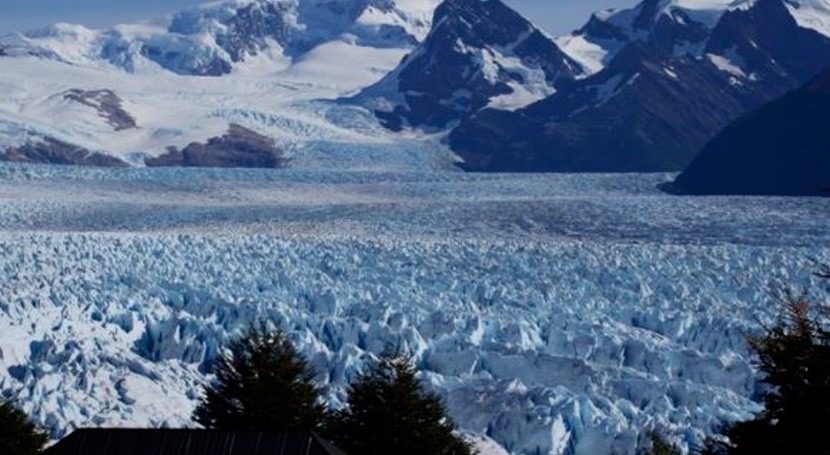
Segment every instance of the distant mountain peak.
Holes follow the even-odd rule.
[[[404,0],[230,0],[209,3],[180,11],[163,23],[153,24],[147,23],[119,25],[107,30],[90,30],[77,25],[58,24],[36,31],[0,39],[0,48],[5,55],[35,55],[81,65],[113,64],[128,71],[135,71],[148,61],[177,74],[219,76],[231,72],[236,65],[267,50],[270,54],[281,55],[286,59],[294,59],[323,43],[335,40],[347,39],[359,45],[381,48],[412,48],[425,36],[431,25],[431,16],[439,0],[408,1]]]
[[[569,37],[563,37],[557,40],[565,52],[593,73],[602,69],[620,49],[630,42],[638,40],[647,41],[656,47],[675,54],[701,56],[713,29],[719,24],[722,17],[727,13],[763,8],[779,9],[782,14],[795,21],[800,27],[814,30],[826,36],[830,36],[830,0],[644,0],[632,8],[603,10],[593,14],[587,24]]]
[[[583,69],[560,50],[552,40],[518,13],[499,0],[447,0],[436,9],[432,29],[422,44],[406,58],[398,68],[377,84],[358,95],[357,99],[375,110],[389,127],[398,128],[408,125],[419,127],[442,128],[487,106],[494,106],[506,109],[518,109],[554,93],[558,83],[575,78]]]

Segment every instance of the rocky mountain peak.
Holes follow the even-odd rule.
[[[398,68],[376,85],[365,90],[356,99],[375,110],[387,126],[398,129],[408,125],[416,127],[442,128],[487,106],[496,106],[507,109],[517,109],[554,93],[558,84],[574,79],[583,69],[560,50],[552,40],[523,17],[499,0],[447,0],[436,9],[432,29],[422,44],[406,58]]]

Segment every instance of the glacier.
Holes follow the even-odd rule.
[[[445,399],[454,420],[489,454],[634,454],[646,430],[657,430],[687,449],[726,421],[747,418],[757,411],[757,375],[744,337],[776,317],[775,295],[787,284],[823,299],[828,288],[811,274],[819,263],[830,263],[830,200],[825,198],[677,197],[661,193],[655,186],[673,178],[671,174],[589,175],[480,175],[455,172],[185,169],[97,169],[3,164],[0,173],[0,392],[14,398],[56,438],[83,426],[185,426],[221,345],[252,321],[263,318],[280,323],[315,368],[330,406],[343,404],[345,387],[369,357],[392,345],[414,354],[425,383]]]

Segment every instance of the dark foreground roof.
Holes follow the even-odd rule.
[[[314,433],[238,432],[234,431],[173,429],[79,429],[45,451],[45,455],[239,455],[346,455]]]

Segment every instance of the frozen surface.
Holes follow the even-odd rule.
[[[428,138],[397,135],[381,127],[371,112],[362,108],[340,104],[332,100],[375,81],[393,67],[403,54],[400,50],[368,48],[346,43],[334,43],[317,47],[294,65],[278,73],[261,72],[252,60],[249,70],[218,78],[180,76],[173,74],[135,74],[71,66],[52,61],[29,58],[0,58],[0,153],[8,146],[15,146],[47,137],[115,156],[135,165],[143,166],[144,157],[162,155],[170,145],[180,148],[224,134],[230,123],[236,123],[276,140],[280,148],[284,149],[292,167],[305,169],[394,170],[424,171],[450,168],[454,159],[448,148]],[[72,89],[95,90],[108,89],[122,99],[124,110],[137,122],[137,128],[116,130],[92,107],[64,99],[64,94]]]
[[[30,413],[58,436],[76,426],[185,425],[218,347],[233,333],[259,317],[280,321],[317,369],[333,405],[342,402],[343,386],[356,374],[365,356],[395,345],[414,352],[428,384],[446,398],[455,420],[492,453],[528,454],[574,454],[633,453],[643,430],[656,428],[682,443],[694,443],[724,420],[744,418],[759,408],[751,399],[756,385],[743,336],[776,313],[772,297],[782,282],[806,288],[823,297],[822,285],[810,276],[816,262],[830,262],[830,199],[668,197],[653,188],[672,175],[473,175],[456,173],[273,171],[145,169],[110,170],[4,165],[0,172],[0,391],[19,396]]]

